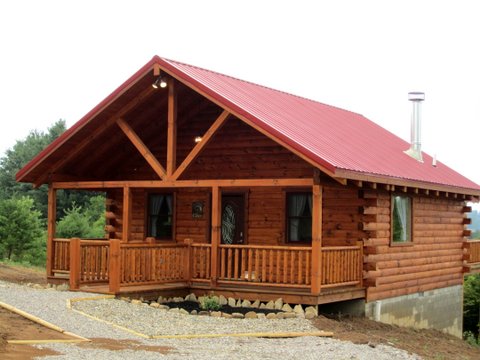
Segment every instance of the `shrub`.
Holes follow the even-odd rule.
[[[218,297],[211,295],[210,295],[203,297],[203,298],[200,303],[200,308],[207,311],[216,311],[220,310],[222,306],[220,304],[218,300]]]

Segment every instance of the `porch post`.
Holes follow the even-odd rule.
[[[132,198],[131,191],[130,187],[126,186],[123,189],[123,203],[122,226],[122,242],[128,242],[130,234],[130,227],[132,212]]]
[[[221,227],[221,189],[217,186],[212,186],[212,205],[211,244],[211,284],[213,288],[217,285],[218,275],[218,247],[220,243]]]
[[[167,132],[167,163],[166,170],[168,178],[172,176],[175,171],[176,167],[176,163],[177,127],[177,101],[176,96],[175,81],[172,79],[168,79],[168,110],[167,121],[168,125]]]
[[[48,193],[48,211],[47,234],[47,252],[46,265],[47,277],[53,276],[53,272],[54,256],[54,244],[53,240],[55,235],[56,215],[56,189],[53,188],[52,184],[49,184]]]
[[[319,174],[316,173],[314,177],[314,183],[312,191],[312,267],[311,290],[312,295],[317,295],[321,293],[322,263],[322,254],[321,250],[322,244],[322,187],[319,180]]]
[[[81,270],[81,240],[78,238],[71,238],[70,241],[70,268],[69,285],[71,290],[79,289],[80,284]]]
[[[109,242],[109,275],[108,273],[109,281],[109,292],[115,294],[119,292],[120,290],[121,262],[120,261],[120,240],[116,239],[110,239]]]

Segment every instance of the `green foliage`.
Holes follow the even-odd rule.
[[[45,236],[40,218],[40,212],[34,209],[33,200],[27,197],[22,197],[0,200],[0,258],[6,258],[10,260],[24,260],[31,263],[31,258],[40,255],[35,262],[41,262],[44,257]]]
[[[470,345],[477,347],[480,347],[480,339],[477,339],[474,333],[470,331],[466,331],[463,333],[463,337],[466,342]]]
[[[105,211],[105,196],[99,195],[89,199],[89,202],[85,208],[78,205],[74,202],[70,208],[65,211],[65,216],[57,223],[56,230],[56,236],[62,238],[71,238],[75,237],[82,238],[103,238],[104,236],[105,219],[104,215]]]
[[[207,311],[216,311],[220,310],[222,306],[221,306],[217,297],[213,295],[209,295],[204,297],[203,297],[200,303],[200,308]]]
[[[474,275],[467,276],[464,282],[464,331],[472,333],[474,338],[478,337],[480,322],[479,324],[480,315],[479,311],[480,305],[480,274],[476,274]]]
[[[0,159],[0,199],[7,199],[16,196],[27,196],[33,199],[37,209],[41,211],[43,219],[46,219],[47,211],[47,190],[45,186],[36,189],[30,184],[16,182],[15,177],[16,173],[50,143],[66,130],[65,120],[59,120],[45,133],[37,130],[31,131],[25,139],[17,141],[13,148],[7,150],[5,156]]]

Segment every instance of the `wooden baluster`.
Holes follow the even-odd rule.
[[[245,272],[246,270],[247,272],[247,253],[245,248],[240,248],[239,251],[241,260],[240,271],[238,279],[240,280],[244,280]]]
[[[281,252],[280,250],[276,250],[276,272],[275,283],[281,283],[281,272],[280,274],[281,268]]]
[[[206,262],[204,266],[205,266],[206,270],[206,279],[212,278],[211,277],[211,267],[210,265],[212,261],[212,251],[211,246],[206,248]]]
[[[303,284],[303,280],[302,276],[303,274],[302,267],[303,263],[302,256],[302,251],[298,251],[297,253],[298,255],[298,274],[297,283],[299,284]]]
[[[264,248],[262,251],[262,274],[261,281],[263,282],[267,282],[267,252]]]
[[[252,276],[252,280],[255,281],[259,281],[260,273],[260,251],[259,249],[255,249],[255,264],[254,269],[255,276]]]
[[[221,248],[220,251],[220,271],[219,278],[224,278],[228,277],[227,275],[226,266],[225,261],[226,263],[226,256],[225,252],[226,252],[225,248]]]
[[[253,251],[250,247],[250,249],[248,249],[248,281],[251,281],[252,279],[252,271],[253,255]]]
[[[228,279],[232,279],[233,261],[233,249],[229,248],[227,250],[227,275]]]
[[[268,281],[271,283],[275,282],[274,281],[273,277],[274,277],[274,256],[274,251],[275,250],[269,249],[269,274]]]
[[[193,269],[193,264],[192,247],[193,239],[185,239],[184,242],[187,246],[184,251],[185,251],[185,266],[183,278],[188,282],[191,284]]]
[[[295,282],[295,254],[293,250],[290,250],[290,277],[289,282],[290,284],[294,284]]]
[[[305,268],[305,284],[308,285],[310,284],[311,277],[310,272],[310,257],[311,253],[312,252],[308,251],[304,253],[306,258],[305,263],[306,261]]]
[[[240,253],[240,249],[236,248],[234,251],[234,278],[235,280],[239,280],[239,273],[238,275],[239,269],[239,264],[240,258],[239,260]]]
[[[283,283],[287,283],[288,269],[288,253],[285,249],[283,252]]]

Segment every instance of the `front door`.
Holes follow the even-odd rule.
[[[225,194],[222,195],[221,238],[221,244],[243,244],[245,237],[245,194]]]

